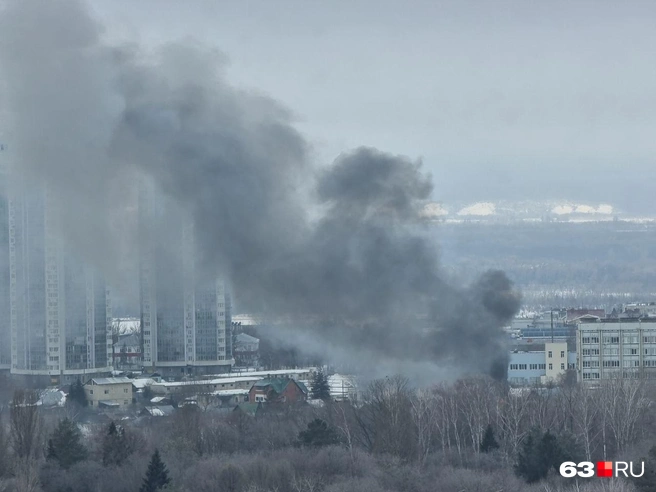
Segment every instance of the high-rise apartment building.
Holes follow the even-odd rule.
[[[10,280],[9,271],[9,236],[8,213],[7,186],[7,178],[4,145],[0,140],[0,370],[10,369],[11,361],[10,309],[10,299],[9,284]]]
[[[8,199],[9,285],[11,348],[11,374],[48,378],[53,382],[66,383],[92,374],[105,373],[112,369],[111,307],[109,293],[102,276],[80,262],[64,244],[58,222],[60,218],[58,208],[46,191],[31,191],[27,193],[12,193]]]
[[[144,366],[170,376],[221,372],[234,364],[232,352],[230,298],[224,281],[206,272],[201,266],[195,243],[194,224],[184,213],[143,186],[140,192],[139,206],[140,222],[140,272],[142,353]]]

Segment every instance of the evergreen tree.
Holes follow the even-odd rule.
[[[86,407],[88,405],[88,401],[84,390],[84,386],[79,378],[76,382],[71,385],[67,399],[67,403],[72,404],[76,404],[82,407]]]
[[[166,466],[162,461],[158,450],[155,450],[150,461],[147,472],[139,492],[155,492],[160,490],[170,482],[170,480]]]
[[[312,399],[317,399],[326,401],[330,399],[330,387],[326,376],[321,369],[315,375],[312,382],[312,388],[311,395]]]
[[[67,469],[74,464],[87,458],[87,451],[82,442],[82,435],[76,424],[67,418],[59,423],[48,442],[47,459],[57,461],[62,468]]]
[[[300,444],[314,446],[321,446],[338,444],[340,441],[338,434],[333,428],[328,425],[328,423],[321,419],[316,419],[308,424],[308,429],[300,432],[299,435]]]
[[[536,482],[546,477],[551,468],[557,470],[562,462],[567,461],[579,462],[578,451],[573,440],[565,436],[558,437],[552,434],[548,431],[543,434],[539,429],[533,429],[529,434],[522,444],[522,447],[518,455],[518,461],[515,467],[515,471],[517,475],[522,477],[529,483]]]
[[[488,425],[485,431],[483,439],[480,446],[480,452],[487,453],[494,450],[499,448],[499,445],[495,439],[493,430],[491,424]]]
[[[102,446],[102,461],[104,466],[119,466],[132,454],[133,450],[131,445],[128,441],[125,431],[122,427],[116,426],[115,422],[111,422],[103,439]]]
[[[517,463],[515,467],[515,471],[517,475],[523,478],[529,483],[536,482],[547,476],[550,465],[544,462],[540,453],[539,445],[541,441],[541,432],[534,428],[526,437],[522,443],[521,448],[518,454]]]

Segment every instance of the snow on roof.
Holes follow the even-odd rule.
[[[130,384],[133,382],[129,378],[123,377],[112,377],[108,378],[93,378],[91,381],[92,384],[97,385],[124,384]]]
[[[167,397],[159,396],[158,397],[154,397],[149,401],[152,403],[159,403],[162,401],[167,399]]]
[[[160,382],[162,383],[155,382],[151,385],[155,386],[172,387],[190,386],[209,385],[228,384],[242,382],[254,382],[258,381],[263,378],[255,376],[250,377],[244,377],[226,378],[207,380],[199,380],[176,382]]]
[[[309,368],[293,369],[272,370],[268,371],[251,371],[247,370],[243,371],[233,371],[232,374],[241,376],[242,375],[266,377],[282,376],[287,375],[298,375],[316,371],[316,367],[307,367]],[[226,375],[217,374],[212,376],[222,377]]]
[[[67,395],[62,391],[55,388],[48,388],[42,392],[39,399],[36,404],[39,406],[64,406],[66,402]]]
[[[212,395],[221,397],[222,396],[234,396],[247,395],[249,392],[249,390],[243,389],[229,389],[227,390],[217,390],[211,393]]]
[[[156,380],[149,378],[135,378],[137,379],[132,379],[131,382],[134,387],[138,389],[142,389],[156,382],[154,381]]]
[[[140,318],[114,318],[112,321],[112,326],[118,329],[120,335],[133,333],[137,333],[140,328]]]
[[[152,416],[159,417],[170,415],[174,412],[174,408],[169,405],[166,405],[158,407],[146,407],[145,410],[147,412]]]
[[[252,336],[245,333],[239,333],[236,337],[236,341],[239,343],[256,343],[260,341],[258,338]]]

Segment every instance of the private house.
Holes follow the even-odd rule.
[[[133,368],[140,367],[142,363],[141,344],[139,336],[136,332],[131,334],[119,335],[118,340],[113,346],[113,359],[115,368]]]
[[[132,403],[133,395],[133,389],[132,380],[122,377],[114,378],[96,378],[92,379],[84,385],[85,393],[90,406],[95,407],[103,406],[108,407],[119,407],[126,406]]]
[[[235,359],[235,365],[239,367],[257,367],[259,363],[259,344],[260,340],[257,338],[244,333],[240,333],[235,336],[233,351]]]
[[[306,400],[308,395],[308,388],[302,383],[294,379],[282,378],[268,378],[259,381],[254,384],[250,390],[249,395],[249,402],[254,403],[266,402],[275,403],[294,403]]]
[[[240,415],[244,415],[252,417],[256,417],[260,413],[262,409],[262,403],[241,403],[237,405],[233,410],[233,414],[240,416]]]

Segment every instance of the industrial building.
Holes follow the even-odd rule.
[[[522,386],[543,385],[549,382],[555,382],[568,370],[574,370],[576,367],[577,353],[569,350],[566,342],[549,342],[544,345],[544,350],[524,351],[514,350],[510,355],[508,378],[509,383],[515,386]]]
[[[634,319],[624,318],[616,319],[610,318],[597,320],[582,320],[577,326],[577,350],[578,360],[577,373],[580,381],[596,381],[615,378],[646,379],[656,379],[656,319]]]

